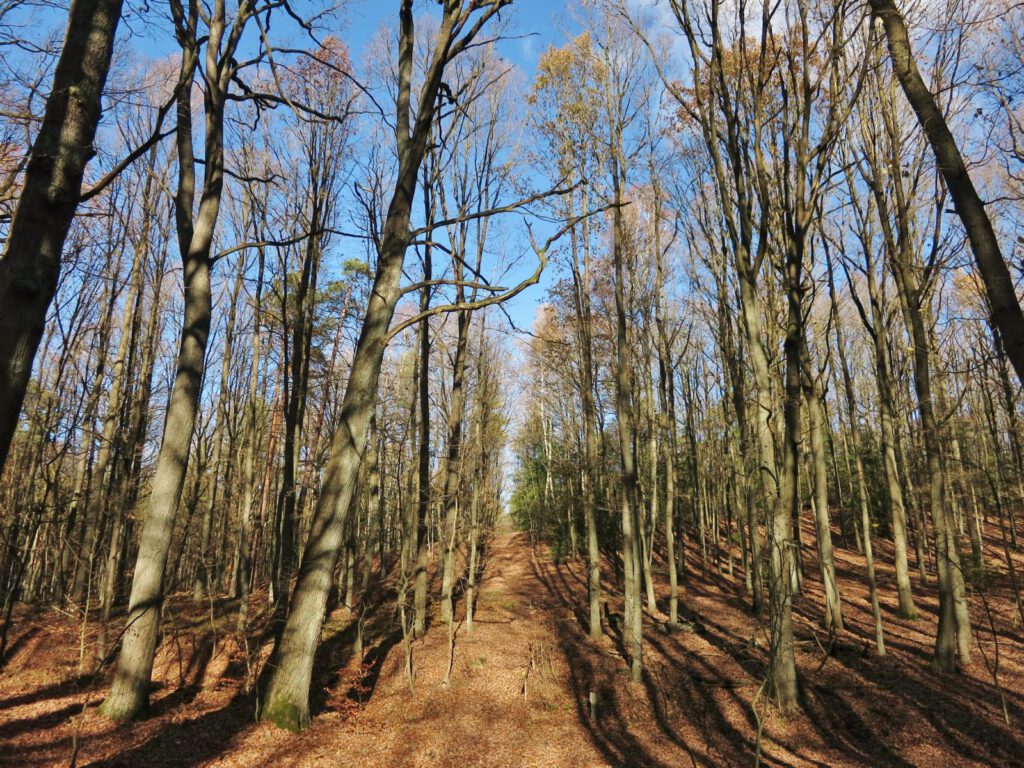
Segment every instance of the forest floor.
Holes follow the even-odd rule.
[[[764,702],[767,632],[749,613],[739,563],[730,576],[727,560],[704,563],[689,550],[681,606],[682,628],[669,632],[663,613],[645,614],[645,681],[630,683],[617,635],[592,644],[585,631],[586,574],[582,562],[555,563],[546,548],[532,546],[526,535],[503,527],[489,545],[472,632],[457,622],[451,658],[448,632],[437,618],[425,638],[411,644],[413,684],[406,673],[406,652],[391,598],[364,621],[365,651],[361,665],[353,654],[358,617],[342,606],[326,622],[314,686],[313,725],[297,736],[254,721],[256,671],[267,658],[268,643],[230,632],[236,606],[229,601],[194,608],[184,594],[169,600],[168,625],[157,659],[149,718],[117,727],[96,712],[111,675],[77,676],[81,624],[53,611],[21,615],[0,681],[0,766],[459,766],[651,767],[752,765],[759,744],[762,763],[773,766],[917,766],[1024,765],[1024,645],[1018,612],[1005,579],[993,579],[984,598],[972,591],[970,599],[975,631],[975,661],[956,676],[936,675],[928,666],[935,626],[935,584],[915,585],[921,619],[897,620],[890,551],[882,550],[879,576],[888,656],[876,656],[861,557],[854,551],[836,549],[848,631],[832,643],[820,626],[821,585],[813,561],[813,545],[804,548],[805,588],[794,604],[802,701],[801,713],[782,717]],[[668,600],[663,572],[657,570],[659,602]],[[621,600],[612,594],[608,608],[613,617],[621,615]],[[998,686],[990,670],[997,659],[992,627],[998,640]],[[590,692],[597,694],[596,719],[591,720]],[[450,683],[443,679],[453,657]]]

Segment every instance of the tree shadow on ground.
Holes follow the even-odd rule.
[[[38,635],[40,631],[39,627],[32,626],[18,636],[6,646],[2,655],[0,655],[0,671],[2,671],[6,666],[17,654],[21,650],[33,639]]]
[[[89,687],[96,679],[94,673],[87,673],[70,678],[0,700],[0,714],[5,710],[49,700],[75,695],[85,688]]]
[[[934,579],[925,586],[914,580],[914,597],[921,618],[908,620],[897,615],[894,580],[880,596],[887,654],[884,658],[867,653],[874,644],[873,618],[869,607],[851,599],[843,602],[847,628],[840,643],[829,644],[819,672],[835,662],[858,681],[858,689],[846,683],[835,686],[807,686],[804,711],[818,729],[834,740],[852,745],[875,745],[867,754],[881,764],[906,765],[905,761],[877,735],[879,728],[856,713],[856,707],[865,708],[864,689],[871,688],[883,692],[888,702],[884,712],[872,712],[880,720],[923,719],[962,757],[984,763],[1024,764],[1024,748],[1017,734],[1003,723],[999,691],[993,683],[965,674],[944,675],[931,668],[933,635],[937,624],[938,592]],[[819,573],[809,568],[803,596],[794,603],[794,613],[804,621],[798,635],[815,637],[820,628],[824,596]],[[850,553],[844,553],[836,561],[841,589],[864,582],[864,575]],[[1006,695],[1005,703],[1012,723],[1024,719],[1024,704],[1018,696]],[[858,638],[865,645],[859,652],[849,642]],[[1004,627],[1000,640],[1012,645]],[[975,632],[982,632],[983,624],[975,624]],[[883,569],[891,569],[891,563],[882,562]],[[844,713],[842,717],[835,717],[836,710]],[[975,637],[976,645],[985,638]]]
[[[699,654],[685,631],[672,631],[660,621],[645,621],[643,691],[647,710],[661,742],[641,742],[636,733],[618,730],[615,723],[630,691],[621,653],[621,630],[609,627],[619,655],[602,651],[587,638],[586,625],[573,609],[587,602],[585,583],[561,572],[573,565],[550,563],[538,549],[533,570],[554,604],[568,607],[576,619],[557,622],[558,641],[570,665],[578,719],[602,753],[612,764],[660,764],[666,751],[676,751],[672,764],[710,765],[743,764],[753,761],[758,723],[748,696],[739,692],[759,687],[768,672],[766,645],[743,597],[717,581],[715,572],[704,579],[691,570],[680,606],[680,621],[713,649]],[[801,697],[800,723],[770,732],[760,757],[765,765],[788,765],[793,759],[823,766],[833,763],[906,767],[907,734],[935,728],[947,749],[966,759],[989,764],[1024,764],[1024,744],[1001,722],[996,688],[975,678],[938,676],[927,667],[928,649],[905,637],[893,643],[901,659],[870,657],[860,643],[846,640],[831,645],[826,638],[818,656],[814,627],[820,620],[815,582],[807,578],[808,589],[795,611],[797,640],[802,648]],[[609,719],[592,723],[585,704],[590,691],[598,691]],[[698,615],[686,603],[719,604],[723,611]],[[1012,722],[1024,718],[1018,699],[1006,700]],[[614,603],[621,599],[613,585],[605,586],[602,598]],[[922,590],[919,609],[930,610],[928,590]],[[738,626],[754,626],[749,637],[740,636]],[[817,669],[807,667],[808,655],[821,661]],[[698,740],[686,740],[687,733],[699,733]]]
[[[238,691],[222,706],[191,719],[168,723],[142,743],[111,756],[87,764],[96,768],[112,768],[116,766],[195,765],[214,759],[230,751],[236,736],[254,724],[257,710],[257,691],[245,692],[241,679],[232,679],[244,674],[246,666],[235,659],[228,666],[222,681],[237,685]],[[332,632],[332,624],[338,618],[329,618],[325,626],[325,638],[318,647],[314,664],[310,704],[311,715],[315,716],[330,708],[331,693],[340,685],[347,685],[350,681],[342,672],[352,662],[358,622],[353,620]],[[385,608],[381,606],[371,614],[369,622],[364,624],[364,635],[374,639],[362,661],[367,674],[357,675],[357,682],[363,702],[371,696],[379,679],[380,667],[390,651],[401,639],[401,630],[395,631]],[[153,716],[166,715],[192,701],[201,689],[190,683],[157,700],[152,709]],[[189,678],[201,682],[204,676],[197,673]],[[250,647],[258,647],[259,637],[257,633]],[[187,754],[182,753],[182,745],[187,745]],[[349,696],[354,691],[345,690],[344,695]]]
[[[193,765],[216,757],[229,749],[233,737],[252,721],[255,708],[255,696],[238,693],[226,705],[196,718],[170,724],[139,745],[111,756],[86,764],[98,768],[162,765]],[[183,745],[187,745],[187,755],[182,753]]]
[[[667,768],[673,764],[664,761],[650,752],[631,730],[628,716],[622,710],[617,689],[625,679],[622,674],[622,666],[619,661],[602,658],[601,651],[592,646],[577,620],[558,619],[559,613],[556,617],[557,640],[560,651],[568,663],[569,679],[574,699],[577,720],[587,733],[592,743],[611,764],[628,768]],[[573,602],[563,589],[567,586],[563,579],[559,585],[548,569],[542,568],[535,556],[531,563],[533,573],[545,589],[549,600],[563,606],[569,605]],[[591,718],[590,703],[592,693],[596,698],[595,717]],[[698,762],[694,759],[693,766],[712,765],[704,761]]]

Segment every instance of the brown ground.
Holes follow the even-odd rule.
[[[171,627],[158,655],[151,717],[139,723],[116,728],[95,712],[109,679],[76,678],[80,627],[56,612],[23,617],[14,631],[14,652],[0,675],[0,766],[69,765],[77,747],[78,766],[573,766],[752,766],[758,724],[752,705],[764,676],[766,634],[748,614],[739,567],[734,578],[690,555],[683,602],[686,628],[668,634],[661,614],[647,615],[644,683],[629,684],[617,637],[593,646],[581,623],[586,579],[581,562],[555,565],[543,549],[533,549],[524,535],[503,529],[490,546],[473,633],[459,624],[451,685],[441,685],[448,662],[448,636],[440,622],[413,646],[414,692],[404,674],[405,652],[389,604],[366,621],[367,654],[362,668],[351,658],[355,624],[347,608],[335,610],[325,628],[315,687],[313,727],[296,736],[253,721],[254,696],[242,690],[267,652],[247,657],[230,631],[232,604],[216,605],[213,636],[209,610],[194,610],[185,599],[171,601]],[[998,688],[980,653],[993,665],[996,653],[984,600],[971,596],[976,661],[961,675],[941,678],[928,669],[936,603],[933,585],[916,591],[924,617],[912,622],[896,620],[891,568],[880,567],[889,656],[878,659],[867,639],[873,637],[859,555],[837,550],[849,632],[832,646],[819,627],[820,584],[805,547],[806,589],[796,608],[804,712],[784,719],[765,706],[761,754],[767,766],[911,766],[1024,765],[1024,650],[1018,616],[1006,582],[995,582],[986,597],[999,640]],[[598,695],[597,721],[591,722],[587,700],[591,690]],[[1003,721],[1003,699],[1012,726]]]

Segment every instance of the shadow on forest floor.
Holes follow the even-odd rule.
[[[19,682],[17,691],[0,699],[0,741],[17,745],[15,750],[0,750],[0,765],[32,766],[69,764],[76,751],[78,766],[162,766],[195,765],[230,753],[240,733],[261,727],[255,724],[259,670],[265,670],[273,639],[264,629],[265,617],[257,613],[246,636],[230,630],[239,602],[227,599],[196,607],[183,594],[171,598],[155,666],[148,713],[140,721],[116,726],[96,712],[113,676],[109,667],[101,674],[69,675],[75,665],[68,652],[77,644],[80,626],[63,621],[31,627],[13,640],[8,656],[21,675],[5,675]],[[383,660],[401,638],[384,603],[393,603],[394,592],[373,581],[369,601],[378,608],[368,612],[363,626],[364,652],[362,666],[353,662],[358,614],[343,607],[335,610],[326,623],[314,666],[311,711],[315,717],[344,701],[354,707],[374,693]],[[253,605],[261,605],[260,595],[253,595]],[[211,612],[216,630],[211,632]]]
[[[999,689],[986,668],[980,650],[993,655],[991,630],[976,619],[975,662],[960,675],[936,674],[929,665],[938,604],[934,584],[914,587],[921,617],[914,621],[897,619],[891,566],[879,568],[888,655],[880,658],[873,651],[874,631],[860,556],[846,551],[837,551],[838,576],[846,604],[847,632],[831,640],[820,624],[823,598],[812,547],[804,546],[804,591],[793,603],[801,686],[801,712],[782,719],[765,701],[763,683],[768,671],[768,629],[751,615],[739,568],[731,579],[690,550],[680,597],[680,630],[669,630],[666,614],[645,610],[643,684],[626,684],[626,656],[621,633],[621,594],[604,582],[604,630],[610,637],[611,651],[587,639],[585,568],[581,562],[553,563],[541,547],[535,554],[533,570],[556,605],[570,609],[572,618],[557,622],[558,641],[573,670],[571,685],[578,703],[595,691],[601,704],[595,723],[584,705],[577,706],[577,718],[605,757],[615,765],[746,765],[754,760],[759,717],[763,717],[762,760],[767,765],[873,765],[898,766],[976,763],[987,765],[1024,765],[1024,746],[1016,729],[1007,726],[1002,717],[1000,687],[1011,723],[1024,722],[1024,673],[1020,634],[1013,625],[1012,605],[1001,595],[1003,624],[996,624],[1002,657]],[[658,606],[667,611],[668,591],[663,578],[658,583]]]
[[[934,584],[914,584],[919,620],[897,618],[890,546],[879,541],[879,586],[889,654],[878,658],[860,555],[838,547],[836,553],[847,631],[831,639],[821,626],[822,589],[809,534],[803,549],[804,586],[793,605],[802,710],[784,718],[766,701],[768,631],[749,611],[741,569],[687,547],[677,629],[667,624],[667,580],[663,561],[654,562],[658,606],[644,611],[644,673],[639,683],[630,683],[623,644],[621,595],[614,587],[615,557],[605,558],[602,641],[589,640],[585,564],[578,560],[554,562],[546,548],[507,530],[491,550],[478,592],[478,626],[471,636],[457,629],[452,687],[436,687],[450,649],[441,623],[415,644],[416,691],[404,680],[401,630],[395,620],[393,584],[374,581],[363,626],[364,654],[355,659],[358,614],[341,606],[330,614],[316,658],[311,704],[315,726],[297,737],[255,722],[256,694],[271,651],[264,616],[255,616],[248,636],[229,631],[237,601],[194,607],[184,594],[174,597],[157,661],[150,716],[139,722],[116,727],[95,712],[111,675],[77,675],[80,624],[35,614],[12,634],[8,668],[0,672],[0,765],[67,765],[78,744],[80,766],[176,766],[226,762],[242,765],[332,764],[332,755],[359,755],[359,765],[448,764],[461,749],[494,749],[495,764],[515,765],[515,751],[500,752],[505,738],[526,748],[546,743],[579,765],[598,758],[610,765],[658,768],[752,764],[759,747],[765,766],[844,766],[1024,765],[1024,749],[1017,729],[1024,720],[1024,654],[1014,605],[997,577],[986,598],[994,627],[976,593],[969,598],[975,623],[975,662],[955,676],[937,675],[929,666],[938,605]],[[994,661],[997,639],[1000,656],[998,687],[985,664]],[[462,611],[466,597],[460,588],[456,597]],[[1003,722],[1003,702],[1012,727]]]

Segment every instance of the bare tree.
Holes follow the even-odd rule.
[[[412,0],[402,0],[400,16],[395,134],[399,170],[381,233],[373,291],[365,313],[342,406],[341,423],[333,441],[324,484],[313,517],[286,625],[275,650],[275,666],[264,699],[260,716],[292,731],[302,729],[309,724],[309,690],[314,656],[327,603],[327,597],[364,448],[369,421],[374,408],[383,355],[394,310],[401,293],[399,285],[405,254],[411,239],[409,224],[416,183],[439,101],[439,94],[446,65],[470,46],[482,28],[509,2],[503,0],[464,6],[460,3],[446,2],[433,44],[431,59],[414,107],[412,103],[413,54],[415,39]]]
[[[101,100],[111,62],[115,36],[121,14],[122,0],[74,0],[70,7],[67,31],[39,132],[35,139],[27,165],[25,181],[14,213],[0,265],[0,471],[4,467],[51,302],[58,286],[63,247],[80,200],[85,166],[95,152],[93,142],[101,116]]]

